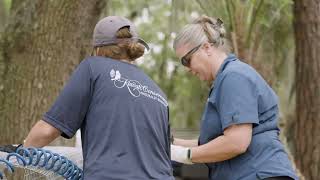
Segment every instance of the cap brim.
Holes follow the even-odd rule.
[[[150,48],[148,44],[142,39],[138,38],[138,41],[136,42],[138,42],[143,45],[144,45],[148,52],[150,49]]]

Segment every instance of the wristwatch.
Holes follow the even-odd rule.
[[[174,138],[173,134],[171,134],[170,139],[170,143],[173,144],[174,144]]]
[[[187,154],[187,158],[191,163],[192,161],[191,162],[192,157],[192,153],[191,148],[188,148]]]

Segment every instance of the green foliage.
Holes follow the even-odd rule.
[[[9,12],[11,5],[12,0],[3,0],[4,2],[4,6],[7,13],[9,13]]]
[[[154,79],[168,96],[170,108],[170,117],[173,127],[198,127],[200,117],[208,92],[208,86],[189,74],[180,64],[172,49],[172,45],[175,34],[174,32],[186,24],[189,19],[189,14],[193,11],[190,5],[186,6],[178,1],[169,1],[160,3],[156,0],[146,1],[140,1],[128,0],[124,1],[109,1],[107,12],[107,15],[121,15],[133,20],[138,27],[141,36],[148,42],[152,49],[141,59],[137,62],[153,80]],[[194,2],[192,6],[198,6]]]
[[[118,15],[125,16],[134,21],[137,26],[141,36],[150,44],[151,50],[142,59],[138,60],[138,64],[155,80],[168,96],[170,108],[170,116],[173,127],[187,128],[198,128],[201,116],[208,94],[209,85],[200,81],[189,73],[186,70],[180,63],[172,49],[172,43],[176,33],[186,24],[199,15],[204,14],[210,16],[222,18],[227,29],[229,39],[235,38],[236,45],[232,43],[236,53],[244,49],[248,58],[252,58],[252,61],[262,65],[262,67],[270,74],[270,78],[275,81],[275,86],[284,98],[288,102],[289,91],[287,87],[291,85],[291,79],[288,83],[289,70],[292,69],[293,48],[292,27],[291,29],[292,15],[291,10],[292,0],[279,0],[275,1],[257,0],[220,0],[216,1],[208,0],[187,1],[179,0],[169,0],[165,1],[151,0],[144,0],[140,1],[132,0],[109,0],[106,15]]]

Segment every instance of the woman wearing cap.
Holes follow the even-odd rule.
[[[222,21],[218,19],[202,16],[186,26],[179,32],[174,42],[174,49],[182,64],[194,75],[198,76],[200,80],[213,82],[209,93],[208,98],[201,122],[200,136],[198,140],[186,140],[174,138],[171,148],[171,154],[172,160],[179,162],[188,164],[197,163],[206,163],[209,168],[209,177],[213,180],[247,180],[266,179],[291,180],[297,178],[287,155],[282,144],[279,139],[278,116],[278,100],[276,94],[260,75],[250,66],[242,62],[234,55],[230,54],[224,38],[225,32]]]
[[[33,128],[26,139],[24,146],[43,147],[60,135],[67,138],[73,137],[77,130],[81,129],[84,164],[84,179],[101,179],[148,180],[152,179],[173,180],[170,153],[168,110],[168,105],[165,94],[161,90],[145,73],[132,63],[136,59],[142,56],[147,45],[143,40],[139,39],[134,25],[128,20],[122,17],[110,16],[99,21],[94,29],[93,40],[93,56],[84,59],[73,73],[70,79],[51,108]]]

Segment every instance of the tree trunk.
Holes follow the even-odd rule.
[[[320,0],[295,0],[294,9],[294,22],[296,46],[296,58],[295,56],[296,65],[296,120],[294,124],[293,133],[294,140],[293,142],[295,163],[307,180],[316,180],[320,179],[320,137],[319,133],[320,125],[320,58]]]
[[[105,4],[105,1],[93,0],[56,0],[52,1],[34,0],[17,1],[13,1],[11,12],[11,21],[4,33],[0,42],[0,135],[0,144],[4,144],[21,143],[33,126],[51,106],[73,70],[85,56],[89,54],[93,29]],[[56,144],[63,145],[72,145],[75,141],[61,141]]]

